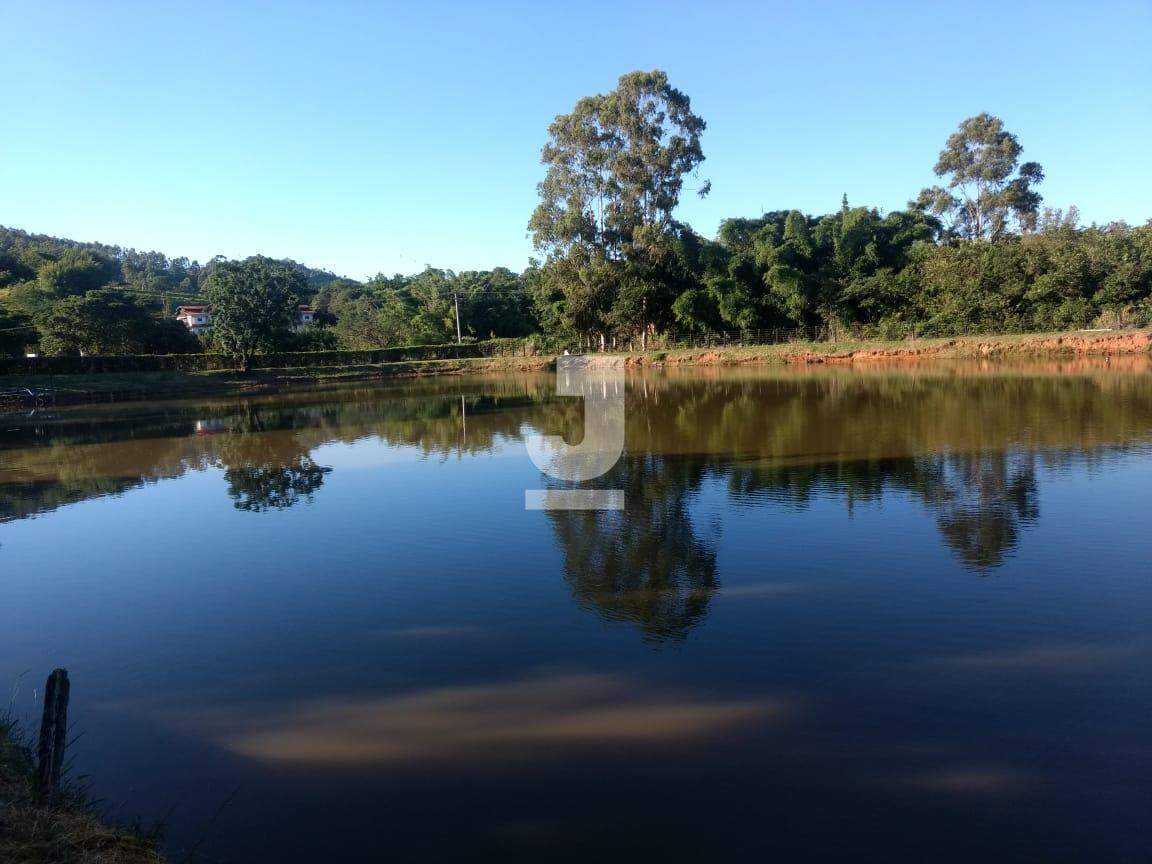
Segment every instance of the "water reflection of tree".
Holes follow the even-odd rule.
[[[528,378],[486,383],[478,392],[470,389],[462,405],[459,384],[445,381],[413,387],[293,394],[247,400],[224,399],[198,403],[128,403],[110,411],[95,409],[37,417],[34,422],[10,430],[0,445],[0,522],[21,519],[96,497],[122,494],[155,481],[180,477],[187,472],[222,466],[240,494],[239,504],[256,504],[262,499],[284,507],[318,491],[323,480],[309,454],[324,443],[350,443],[375,438],[390,445],[419,447],[426,455],[445,458],[452,454],[489,452],[501,441],[514,440],[536,409],[536,399],[554,394],[554,381]],[[244,442],[246,436],[265,440]]]
[[[228,468],[225,473],[229,496],[233,499],[235,509],[256,512],[272,509],[285,509],[305,499],[309,500],[322,484],[325,476],[332,469],[318,465],[307,457],[298,457],[294,463],[286,465],[273,465],[269,464]]]
[[[225,479],[236,509],[253,512],[288,508],[302,501],[311,499],[331,469],[318,464],[311,458],[309,442],[300,440],[292,417],[249,410],[228,420],[217,451],[217,459],[225,468]]]
[[[868,502],[877,502],[893,492],[905,492],[919,499],[935,519],[944,542],[965,565],[981,572],[1000,566],[1018,545],[1022,529],[1039,519],[1036,455],[1022,451],[961,454],[933,454],[914,458],[817,462],[799,465],[773,465],[736,463],[721,471],[727,477],[730,495],[736,503],[756,503],[769,500],[795,507],[805,507],[820,496],[842,499],[851,507]]]
[[[926,461],[934,462],[924,474],[935,482],[922,484],[921,494],[926,504],[935,514],[940,531],[946,543],[964,563],[981,571],[998,567],[1018,544],[1022,527],[1037,521],[1039,514],[1037,481],[1034,459],[1020,454],[995,453],[991,454],[967,454]]]
[[[1038,514],[1036,472],[1044,465],[1074,463],[1089,466],[1148,443],[1152,426],[1152,387],[1147,376],[966,376],[839,372],[792,374],[714,370],[715,381],[642,375],[631,378],[627,442],[629,452],[658,454],[663,461],[644,468],[649,480],[667,465],[703,460],[711,471],[727,478],[732,503],[754,503],[759,495],[796,507],[823,493],[852,504],[900,491],[917,497],[936,521],[943,540],[965,565],[983,571],[1001,565]],[[141,404],[62,413],[9,430],[0,446],[0,521],[22,518],[92,497],[117,494],[193,470],[223,467],[236,503],[251,510],[289,506],[319,491],[326,475],[310,456],[322,444],[376,439],[391,446],[415,447],[430,457],[483,454],[518,438],[523,427],[578,439],[583,409],[578,399],[556,399],[554,377],[462,383],[448,378],[396,387],[190,403]],[[658,560],[644,578],[660,585]],[[656,509],[657,525],[672,517]]]
[[[702,459],[670,458],[650,455],[625,457],[608,478],[613,488],[624,488],[625,511],[548,511],[564,558],[564,574],[576,599],[608,619],[635,622],[647,637],[659,640],[684,638],[694,624],[704,617],[711,597],[717,587],[715,550],[697,531],[689,511],[689,503],[707,471]]]

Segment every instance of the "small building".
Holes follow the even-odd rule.
[[[212,435],[222,433],[227,431],[227,427],[224,420],[220,418],[201,419],[195,422],[195,434],[198,436]]]
[[[203,333],[212,329],[212,319],[209,307],[202,305],[182,305],[177,308],[175,317],[195,334]],[[293,329],[299,332],[315,321],[315,312],[310,305],[302,304],[297,307],[294,317]]]
[[[315,321],[315,312],[311,306],[306,304],[302,304],[297,307],[295,319],[295,328],[297,332],[303,329]]]
[[[176,319],[182,323],[195,334],[205,332],[211,329],[211,316],[207,306],[182,306],[177,307],[176,314]]]

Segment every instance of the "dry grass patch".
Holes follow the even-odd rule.
[[[15,724],[0,719],[0,862],[7,864],[163,864],[165,859],[158,850],[157,838],[133,829],[110,826],[98,819],[82,790],[69,787],[58,806],[36,807],[33,803],[33,761],[29,747],[20,741]]]

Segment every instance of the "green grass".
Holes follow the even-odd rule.
[[[350,366],[261,369],[243,373],[237,371],[96,373],[79,375],[0,375],[0,390],[20,388],[51,389],[55,391],[58,404],[85,402],[118,401],[208,395],[238,395],[275,392],[288,389],[354,381],[438,375],[452,375],[546,367],[551,358],[471,358],[444,360],[410,361]]]

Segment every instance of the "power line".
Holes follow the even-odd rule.
[[[109,290],[114,290],[145,295],[162,299],[166,298],[179,299],[203,299],[202,295],[192,293],[171,291],[163,289],[146,289],[123,285],[115,285]]]
[[[477,295],[524,297],[530,296],[530,292],[525,289],[507,288],[486,288],[466,291],[447,289],[443,291],[438,290],[431,295],[431,299],[449,299],[456,295],[462,296],[465,300]],[[396,292],[406,291],[416,299],[429,299],[429,295],[406,288],[390,288],[389,290]]]

